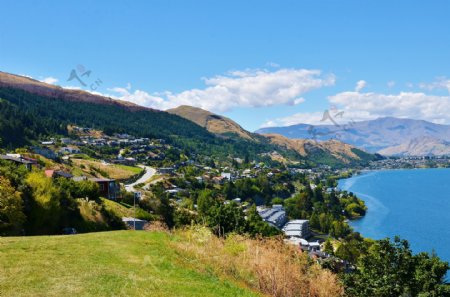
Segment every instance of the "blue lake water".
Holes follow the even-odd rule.
[[[345,190],[353,192],[366,203],[368,210],[365,217],[350,223],[353,228],[364,236],[376,239],[388,237],[393,238],[396,234],[409,241],[414,252],[426,251],[430,252],[434,250],[442,259],[450,262],[450,169],[415,169],[413,170],[391,170],[370,172],[339,181],[339,188]]]

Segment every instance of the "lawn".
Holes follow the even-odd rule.
[[[203,296],[257,296],[259,295],[228,280],[219,279],[210,273],[201,273],[186,266],[184,259],[170,247],[171,238],[167,233],[157,232],[115,231],[66,236],[6,237],[0,238],[0,296]]]

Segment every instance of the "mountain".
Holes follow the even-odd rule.
[[[3,147],[13,148],[32,145],[51,136],[64,136],[68,135],[67,125],[74,125],[93,128],[111,135],[115,133],[128,133],[139,137],[160,138],[189,151],[211,156],[243,155],[248,154],[253,156],[273,149],[264,145],[237,140],[231,140],[220,138],[194,123],[176,115],[136,105],[131,103],[97,95],[84,91],[66,89],[24,77],[1,72],[0,77],[0,142]]]
[[[361,162],[374,159],[374,156],[366,153],[350,145],[334,140],[319,142],[313,140],[297,139],[289,139],[278,134],[254,134],[244,129],[234,121],[226,117],[212,113],[203,109],[184,105],[167,111],[192,121],[202,127],[205,127],[209,132],[221,135],[239,137],[251,141],[268,142],[281,148],[297,152],[302,158],[321,164],[335,165],[342,164],[348,164],[357,162]],[[276,154],[270,154],[271,158],[285,161],[285,159]]]
[[[224,159],[232,156],[242,158],[246,156],[254,158],[276,152],[279,159],[306,162],[312,166],[323,164],[341,166],[351,159],[361,163],[366,162],[366,158],[356,158],[350,154],[346,157],[326,148],[324,144],[314,150],[315,144],[305,144],[306,154],[290,145],[285,145],[285,141],[272,141],[273,137],[269,138],[249,132],[230,119],[201,109],[184,106],[165,112],[102,96],[79,90],[66,89],[21,76],[0,72],[0,146],[10,149],[35,145],[40,141],[55,136],[65,136],[69,135],[68,126],[75,125],[100,130],[109,135],[116,133],[128,133],[138,137],[159,138],[184,150],[185,154],[194,153],[205,156]]]
[[[200,108],[189,106],[183,105],[176,108],[167,110],[169,113],[178,115],[195,123],[202,127],[206,128],[210,132],[216,134],[222,135],[235,136],[243,138],[249,140],[256,140],[258,136],[256,136],[242,128],[241,126],[232,120],[226,117],[212,113],[206,110]]]
[[[301,124],[284,127],[263,128],[255,132],[263,134],[277,133],[290,138],[299,138],[323,140],[337,139],[365,150],[373,153],[377,152],[382,154],[391,155],[411,155],[420,151],[413,148],[413,143],[420,141],[424,142],[431,139],[438,140],[421,146],[420,153],[424,155],[438,154],[444,154],[448,148],[443,149],[450,140],[450,126],[436,124],[422,120],[404,119],[389,117],[374,120],[349,123],[346,125],[313,125]],[[431,145],[434,142],[438,147]]]
[[[434,156],[450,155],[450,142],[430,137],[422,137],[413,139],[405,143],[399,145],[386,148],[381,150],[379,154],[394,156],[423,156],[436,155]]]
[[[119,106],[135,111],[140,110],[151,110],[156,111],[156,110],[140,106],[127,101],[124,101],[94,94],[81,90],[63,88],[59,86],[44,83],[40,81],[27,77],[6,73],[0,71],[0,88],[8,88],[19,89],[34,94],[49,98],[55,98],[63,100],[99,104]]]
[[[270,142],[277,145],[297,152],[302,156],[310,160],[320,160],[320,163],[327,164],[341,164],[339,163],[347,164],[370,161],[375,159],[378,157],[368,153],[367,153],[355,147],[336,140],[318,141],[307,139],[290,139],[278,134],[263,134],[263,136],[270,140]]]

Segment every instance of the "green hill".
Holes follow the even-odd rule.
[[[48,236],[0,238],[0,296],[205,296],[259,296],[258,294],[242,287],[236,283],[218,278],[207,272],[201,273],[183,264],[183,255],[176,253],[169,245],[171,238],[166,233],[154,232],[115,231],[110,232],[83,234],[72,236]]]

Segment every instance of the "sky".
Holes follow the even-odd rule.
[[[450,0],[418,1],[411,0],[299,1],[185,1],[156,0],[111,1],[2,1],[0,9],[0,71],[23,75],[64,87],[78,88],[162,110],[182,105],[197,106],[229,117],[251,131],[262,127],[291,125],[299,123],[328,124],[322,115],[328,110],[334,115],[340,115],[339,121],[357,121],[389,116],[427,120],[450,125]]]

